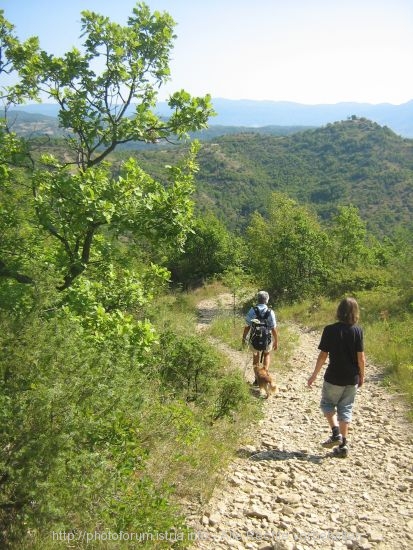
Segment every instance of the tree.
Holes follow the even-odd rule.
[[[14,74],[17,64],[23,65],[27,60],[32,58],[37,54],[39,47],[39,42],[37,37],[31,37],[24,42],[20,42],[14,32],[14,26],[4,18],[4,10],[0,10],[0,76]],[[31,85],[25,87],[23,83],[16,87],[2,87],[0,98],[6,106],[12,103],[18,103],[28,98],[32,99],[36,97],[36,88]]]
[[[250,268],[261,287],[268,288],[277,299],[291,301],[302,299],[319,291],[326,276],[327,237],[314,215],[306,208],[281,193],[273,193],[268,210],[268,218],[255,213],[247,230],[247,239],[249,248]]]
[[[379,242],[373,235],[368,235],[365,223],[360,217],[358,209],[352,205],[342,205],[337,207],[337,214],[333,216],[330,235],[330,262],[329,277],[324,291],[334,298],[363,289],[371,289],[385,284],[388,278],[384,267],[387,263],[391,248],[385,240]]]
[[[236,312],[237,298],[245,297],[249,293],[248,288],[251,284],[251,279],[248,273],[246,273],[245,268],[240,266],[234,265],[224,271],[222,278],[223,283],[229,288],[232,294],[233,300],[233,325],[235,329],[236,323]]]
[[[152,350],[157,334],[147,314],[154,295],[165,286],[169,274],[158,259],[183,246],[192,223],[192,197],[197,145],[192,146],[186,158],[168,170],[169,180],[160,184],[143,171],[134,160],[126,160],[120,169],[111,165],[111,154],[118,144],[134,140],[154,141],[204,126],[212,110],[208,97],[196,99],[181,91],[171,97],[172,116],[165,122],[154,114],[157,89],[168,77],[173,21],[167,14],[151,13],[143,3],[137,6],[124,28],[95,13],[83,12],[82,25],[85,40],[82,52],[74,49],[60,59],[41,50],[35,37],[23,43],[13,35],[13,26],[0,14],[0,77],[17,72],[18,84],[0,89],[6,112],[0,130],[0,405],[2,429],[0,435],[0,543],[2,547],[25,546],[25,535],[38,539],[39,530],[63,524],[69,517],[86,527],[105,519],[109,528],[139,532],[179,525],[163,495],[145,473],[146,444],[140,434],[144,404],[153,405],[153,379],[145,391],[148,366],[153,360]],[[36,98],[42,94],[59,104],[59,123],[66,132],[64,142],[53,148],[47,139],[28,141],[13,134],[7,110],[14,103]],[[156,259],[150,255],[152,245],[159,250]],[[156,524],[149,518],[156,509]],[[135,112],[128,112],[134,102]]]
[[[213,214],[210,213],[195,219],[193,231],[188,237],[184,251],[175,255],[169,264],[174,282],[184,284],[198,284],[208,278],[222,274],[225,270],[237,265],[243,260],[243,253],[241,240],[227,230],[224,224]]]
[[[60,280],[56,284],[61,291],[67,289],[92,264],[108,263],[115,258],[107,251],[116,249],[116,237],[129,231],[133,239],[148,239],[181,248],[190,226],[196,147],[192,148],[187,160],[179,166],[170,167],[170,184],[165,186],[153,180],[132,160],[125,162],[120,175],[114,178],[111,169],[110,154],[119,144],[134,141],[154,142],[174,136],[183,137],[188,131],[203,128],[213,113],[209,96],[194,99],[184,90],[170,96],[169,104],[173,112],[167,121],[160,119],[155,113],[158,88],[169,79],[169,56],[172,46],[174,22],[168,14],[152,13],[145,4],[137,4],[125,27],[112,22],[108,18],[89,11],[81,12],[82,35],[84,39],[82,51],[74,48],[60,58],[39,49],[37,38],[21,44],[12,34],[12,27],[2,16],[0,69],[17,72],[19,83],[3,91],[6,104],[43,95],[59,104],[59,124],[66,132],[64,152],[58,157],[49,153],[41,155],[20,140],[21,149],[26,155],[15,160],[14,174],[23,174],[27,217],[32,224],[31,231],[47,241],[48,261],[52,263]],[[22,273],[32,252],[26,247],[26,258],[21,258],[20,265],[9,267],[7,258],[0,260],[0,275],[21,282],[33,280],[34,273]],[[10,157],[10,145],[3,140],[6,152]],[[14,180],[12,193],[17,194],[18,184]],[[2,134],[10,135],[9,127],[5,126]]]
[[[34,281],[28,274],[31,261],[31,254],[26,254],[27,250],[33,251],[34,246],[27,206],[27,202],[31,199],[23,185],[21,171],[15,168],[16,163],[23,163],[26,151],[24,143],[8,130],[5,117],[0,122],[0,279],[5,278],[21,284],[30,284]],[[15,69],[12,57],[22,60],[33,56],[38,48],[38,38],[30,38],[24,42],[19,42],[13,31],[15,27],[4,18],[3,10],[0,10],[0,78],[7,78]],[[21,86],[20,95],[14,90],[2,85],[0,89],[0,99],[5,107],[5,115],[10,102],[17,102],[22,99],[22,93],[27,97],[33,97],[33,90],[28,90]]]
[[[152,111],[156,106],[158,90],[170,77],[169,56],[172,46],[174,22],[168,13],[150,12],[149,7],[142,3],[136,6],[125,27],[112,22],[108,18],[90,11],[83,11],[81,21],[83,42],[83,52],[74,48],[61,57],[51,55],[41,50],[22,56],[20,45],[9,48],[8,53],[22,81],[14,89],[35,91],[44,94],[59,105],[59,120],[61,127],[68,132],[67,144],[73,155],[71,162],[83,169],[97,165],[119,145],[133,141],[156,142],[174,135],[182,136],[187,132],[205,127],[212,112],[209,94],[203,98],[193,98],[183,90],[172,95],[168,102],[173,112],[167,122],[161,119]]]
[[[336,259],[341,264],[350,264],[354,266],[362,264],[368,255],[368,251],[366,243],[366,238],[367,234],[366,225],[360,217],[358,209],[352,205],[338,206],[337,213],[333,218],[332,232],[336,246]]]

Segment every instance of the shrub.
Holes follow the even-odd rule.
[[[212,420],[216,421],[225,417],[230,417],[241,408],[246,405],[250,398],[248,388],[243,377],[242,371],[229,372],[228,374],[220,379],[218,383],[218,394],[214,406],[212,414]]]
[[[388,283],[389,275],[384,269],[376,268],[369,266],[365,269],[361,268],[347,268],[340,266],[339,270],[330,270],[326,282],[324,291],[327,296],[333,299],[341,298],[344,295],[358,293],[364,291],[370,291],[382,287]]]
[[[220,360],[218,355],[198,337],[192,335],[177,335],[170,331],[166,331],[160,338],[160,344],[158,353],[155,357],[156,368],[164,391],[168,392],[181,397],[186,401],[195,401],[206,395],[211,387],[211,383],[219,372]]]
[[[0,534],[2,548],[15,547],[17,542],[23,547],[26,534],[30,532],[32,547],[47,533],[60,530],[91,531],[106,529],[114,531],[143,532],[183,525],[176,510],[169,502],[169,491],[154,484],[145,469],[148,451],[140,437],[138,427],[146,406],[148,391],[142,365],[127,350],[123,353],[119,346],[111,347],[110,341],[93,347],[78,324],[67,317],[46,319],[34,314],[18,321],[3,314],[1,319],[0,346],[3,352],[0,356],[0,421],[2,428],[0,436],[0,481],[2,488],[0,507]]]

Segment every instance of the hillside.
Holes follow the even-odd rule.
[[[247,133],[223,136],[203,145],[199,155],[200,170],[197,176],[197,203],[199,208],[215,211],[232,229],[244,226],[255,209],[264,212],[267,199],[271,191],[282,191],[301,202],[311,204],[323,219],[328,219],[338,204],[353,204],[357,206],[370,229],[379,234],[388,234],[396,225],[410,222],[413,209],[413,141],[399,137],[389,129],[367,120],[354,118],[334,123],[318,129],[309,130],[282,137]],[[157,152],[138,153],[139,159],[149,172],[161,178],[160,166],[167,163],[171,155],[177,155],[179,151],[169,152],[163,149]]]
[[[199,211],[212,210],[232,229],[242,229],[247,224],[252,211],[264,212],[269,193],[280,190],[303,203],[312,204],[322,219],[328,219],[339,204],[353,204],[358,207],[370,230],[380,235],[390,233],[396,225],[410,223],[413,206],[413,141],[399,136],[389,129],[367,119],[353,116],[349,119],[332,123],[320,128],[303,128],[291,126],[268,126],[257,128],[226,126],[214,126],[190,136],[201,140],[202,147],[198,157],[200,168],[197,178],[196,200]],[[150,145],[137,143],[123,145],[114,156],[114,160],[124,158],[134,152],[144,167],[156,178],[163,178],[162,166],[172,163],[184,151],[185,147],[165,143]],[[12,113],[13,129],[22,135],[31,137],[43,134],[58,137],[57,119],[20,111]]]
[[[56,137],[62,136],[64,134],[58,125],[58,118],[44,114],[15,110],[11,110],[8,114],[8,123],[11,129],[19,135],[27,137],[45,135]]]
[[[8,122],[13,131],[22,136],[27,137],[43,135],[48,135],[58,138],[64,136],[65,132],[58,126],[57,110],[49,106],[49,109],[44,108],[44,112],[49,114],[42,114],[35,109],[31,109],[31,104],[8,112]],[[287,135],[313,127],[310,125],[264,125],[258,128],[252,128],[246,125],[228,125],[212,124],[207,128],[196,132],[190,133],[190,138],[202,141],[209,141],[228,134],[235,134],[247,132],[278,136]],[[123,145],[119,145],[118,149],[136,149],[151,150],[157,147],[155,145],[142,142],[131,142]],[[39,105],[39,110],[43,105]],[[55,115],[52,114],[56,111]]]

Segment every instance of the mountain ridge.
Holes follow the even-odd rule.
[[[196,193],[198,209],[213,211],[231,230],[244,230],[253,211],[265,212],[271,192],[279,191],[288,195],[302,204],[311,205],[321,219],[326,220],[334,214],[338,205],[352,204],[359,209],[370,230],[377,235],[389,235],[396,226],[410,224],[413,210],[412,184],[413,180],[413,140],[402,138],[390,129],[363,118],[353,117],[347,120],[281,137],[252,132],[222,136],[203,145],[198,155],[197,189]],[[136,153],[142,168],[159,180],[163,178],[159,167],[175,161],[174,151],[162,150]]]
[[[387,126],[402,137],[413,138],[413,100],[399,105],[388,103],[375,104],[352,102],[343,102],[331,104],[321,104],[311,105],[285,101],[238,99],[212,98],[212,102],[217,113],[209,122],[210,126],[244,126],[254,128],[268,126],[297,126],[318,127],[354,116],[367,118],[383,126]],[[42,103],[17,106],[13,110],[56,117],[59,109],[57,104]],[[166,102],[159,102],[156,109],[157,113],[161,116],[168,116],[170,112]]]
[[[218,114],[210,124],[229,124],[236,121],[241,125],[251,126],[280,125],[322,126],[326,124],[354,116],[367,118],[381,125],[388,126],[395,132],[405,137],[413,137],[413,100],[399,105],[395,105],[388,103],[373,104],[352,102],[344,102],[333,104],[325,104],[309,105],[291,102],[260,101],[246,100],[229,100],[217,98],[212,101]]]

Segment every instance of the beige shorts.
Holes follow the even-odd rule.
[[[262,353],[260,352],[264,351],[264,353],[269,353],[273,348],[273,343],[272,338],[269,344],[265,350],[256,350],[251,344],[251,347],[254,353]]]

